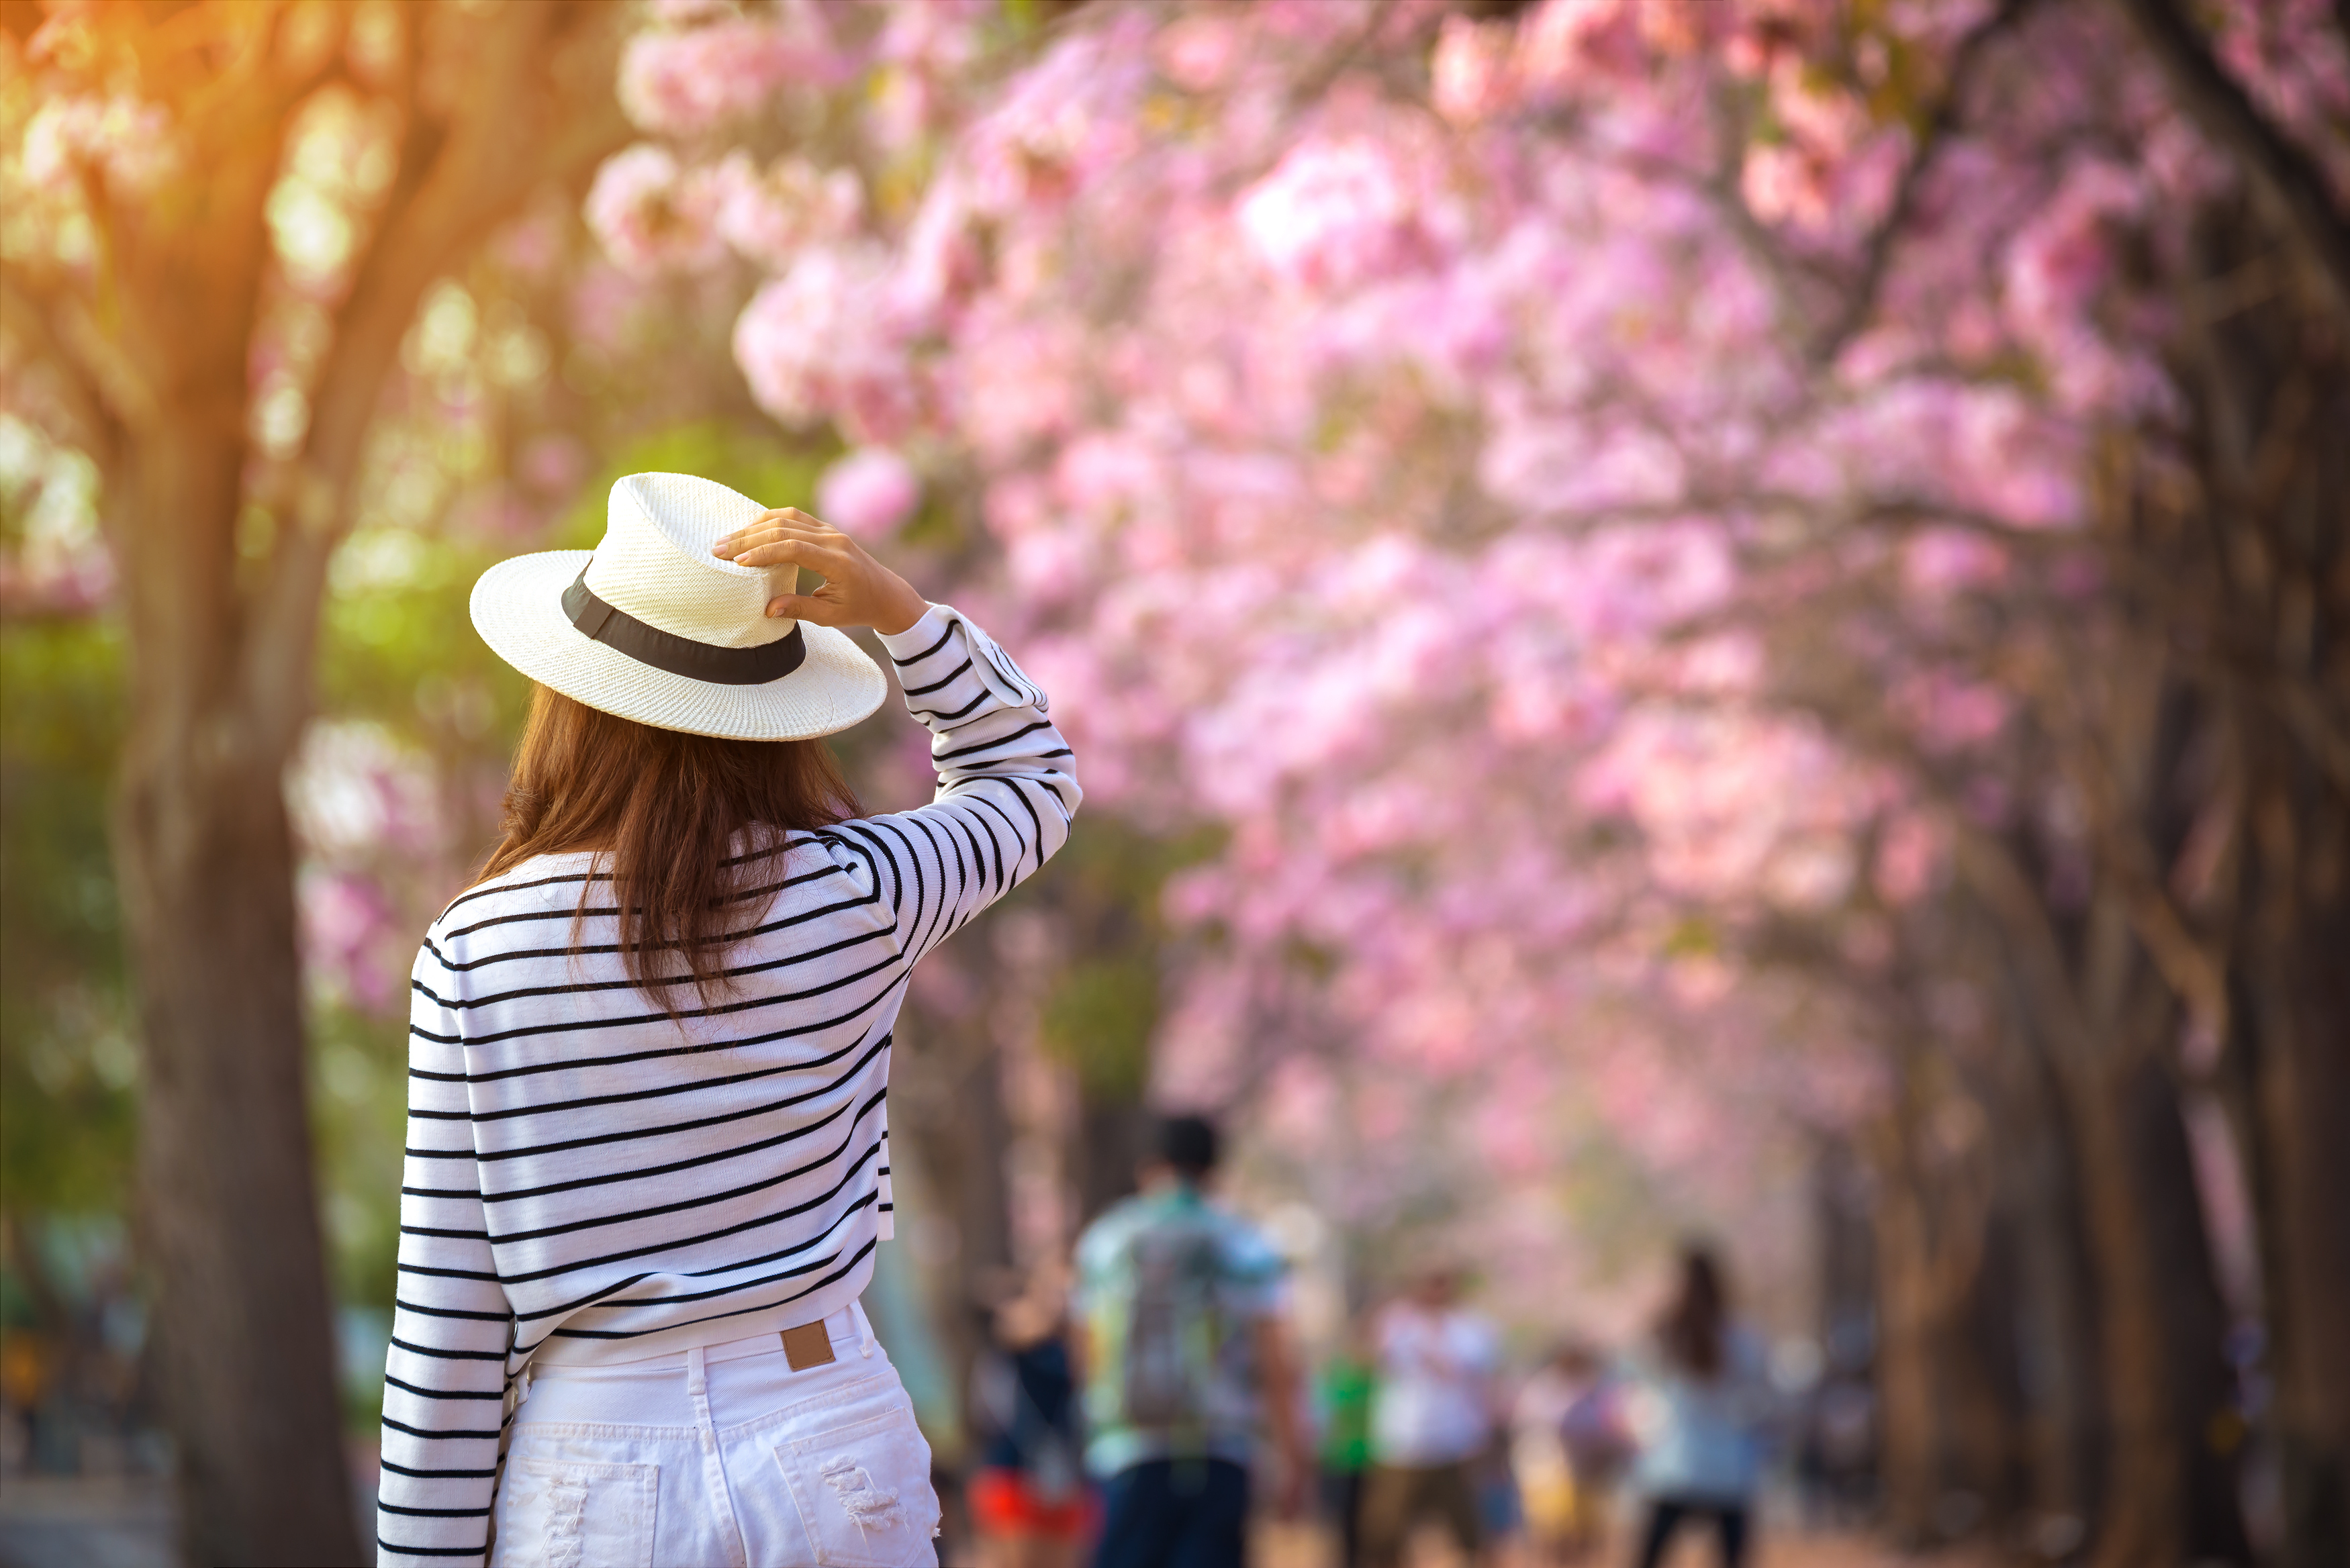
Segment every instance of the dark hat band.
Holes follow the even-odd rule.
[[[757,685],[778,680],[797,669],[805,659],[807,647],[800,627],[795,624],[787,636],[761,646],[733,648],[711,645],[660,630],[609,605],[586,586],[585,568],[562,595],[562,608],[573,626],[586,636],[649,666],[671,674],[714,684]]]

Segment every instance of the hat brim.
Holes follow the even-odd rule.
[[[807,655],[790,674],[763,684],[738,686],[702,681],[657,670],[579,632],[562,611],[561,594],[587,564],[592,551],[559,551],[517,556],[491,566],[474,585],[469,607],[475,628],[495,654],[530,679],[599,711],[659,728],[715,737],[770,741],[811,738],[847,730],[872,713],[887,696],[888,681],[875,662],[842,631],[801,621]]]

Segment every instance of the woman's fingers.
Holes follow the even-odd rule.
[[[837,530],[796,508],[783,508],[764,513],[748,526],[724,536],[712,545],[712,554],[732,558],[754,544],[787,536],[839,540],[844,538]]]
[[[837,549],[845,541],[837,533],[785,524],[758,526],[712,545],[712,554],[734,560],[748,549],[793,539]]]
[[[813,596],[793,594],[776,597],[766,605],[765,615],[769,618],[790,618],[828,627],[839,624],[839,612],[837,607]]]
[[[789,593],[774,597],[764,609],[768,618],[791,618],[830,628],[872,625],[887,629],[911,625],[924,611],[927,603],[896,575],[874,560],[852,538],[798,508],[785,507],[763,513],[749,524],[713,543],[712,554],[752,568],[791,566],[810,570],[824,579],[814,594]]]
[[[847,553],[807,539],[788,538],[752,546],[733,557],[736,565],[756,568],[789,565],[808,567],[829,578],[841,574],[854,564]]]

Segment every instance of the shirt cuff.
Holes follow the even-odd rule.
[[[948,607],[931,602],[921,617],[907,629],[896,634],[875,633],[879,639],[893,659],[910,659],[923,653],[941,639],[951,621],[952,613]]]
[[[974,678],[1000,702],[1011,707],[1031,707],[1042,713],[1050,711],[1047,696],[993,639],[952,606],[932,603],[920,620],[902,633],[879,637],[884,646],[901,669],[937,649],[953,626],[961,626],[967,645]]]

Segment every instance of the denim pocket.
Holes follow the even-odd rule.
[[[841,1423],[775,1446],[775,1455],[814,1547],[816,1561],[827,1568],[933,1568],[940,1509],[931,1483],[931,1453],[902,1393],[893,1388],[879,1408],[859,1416],[855,1407],[838,1412]]]
[[[651,1463],[614,1463],[517,1456],[509,1459],[498,1489],[493,1568],[651,1568],[659,1466]]]

